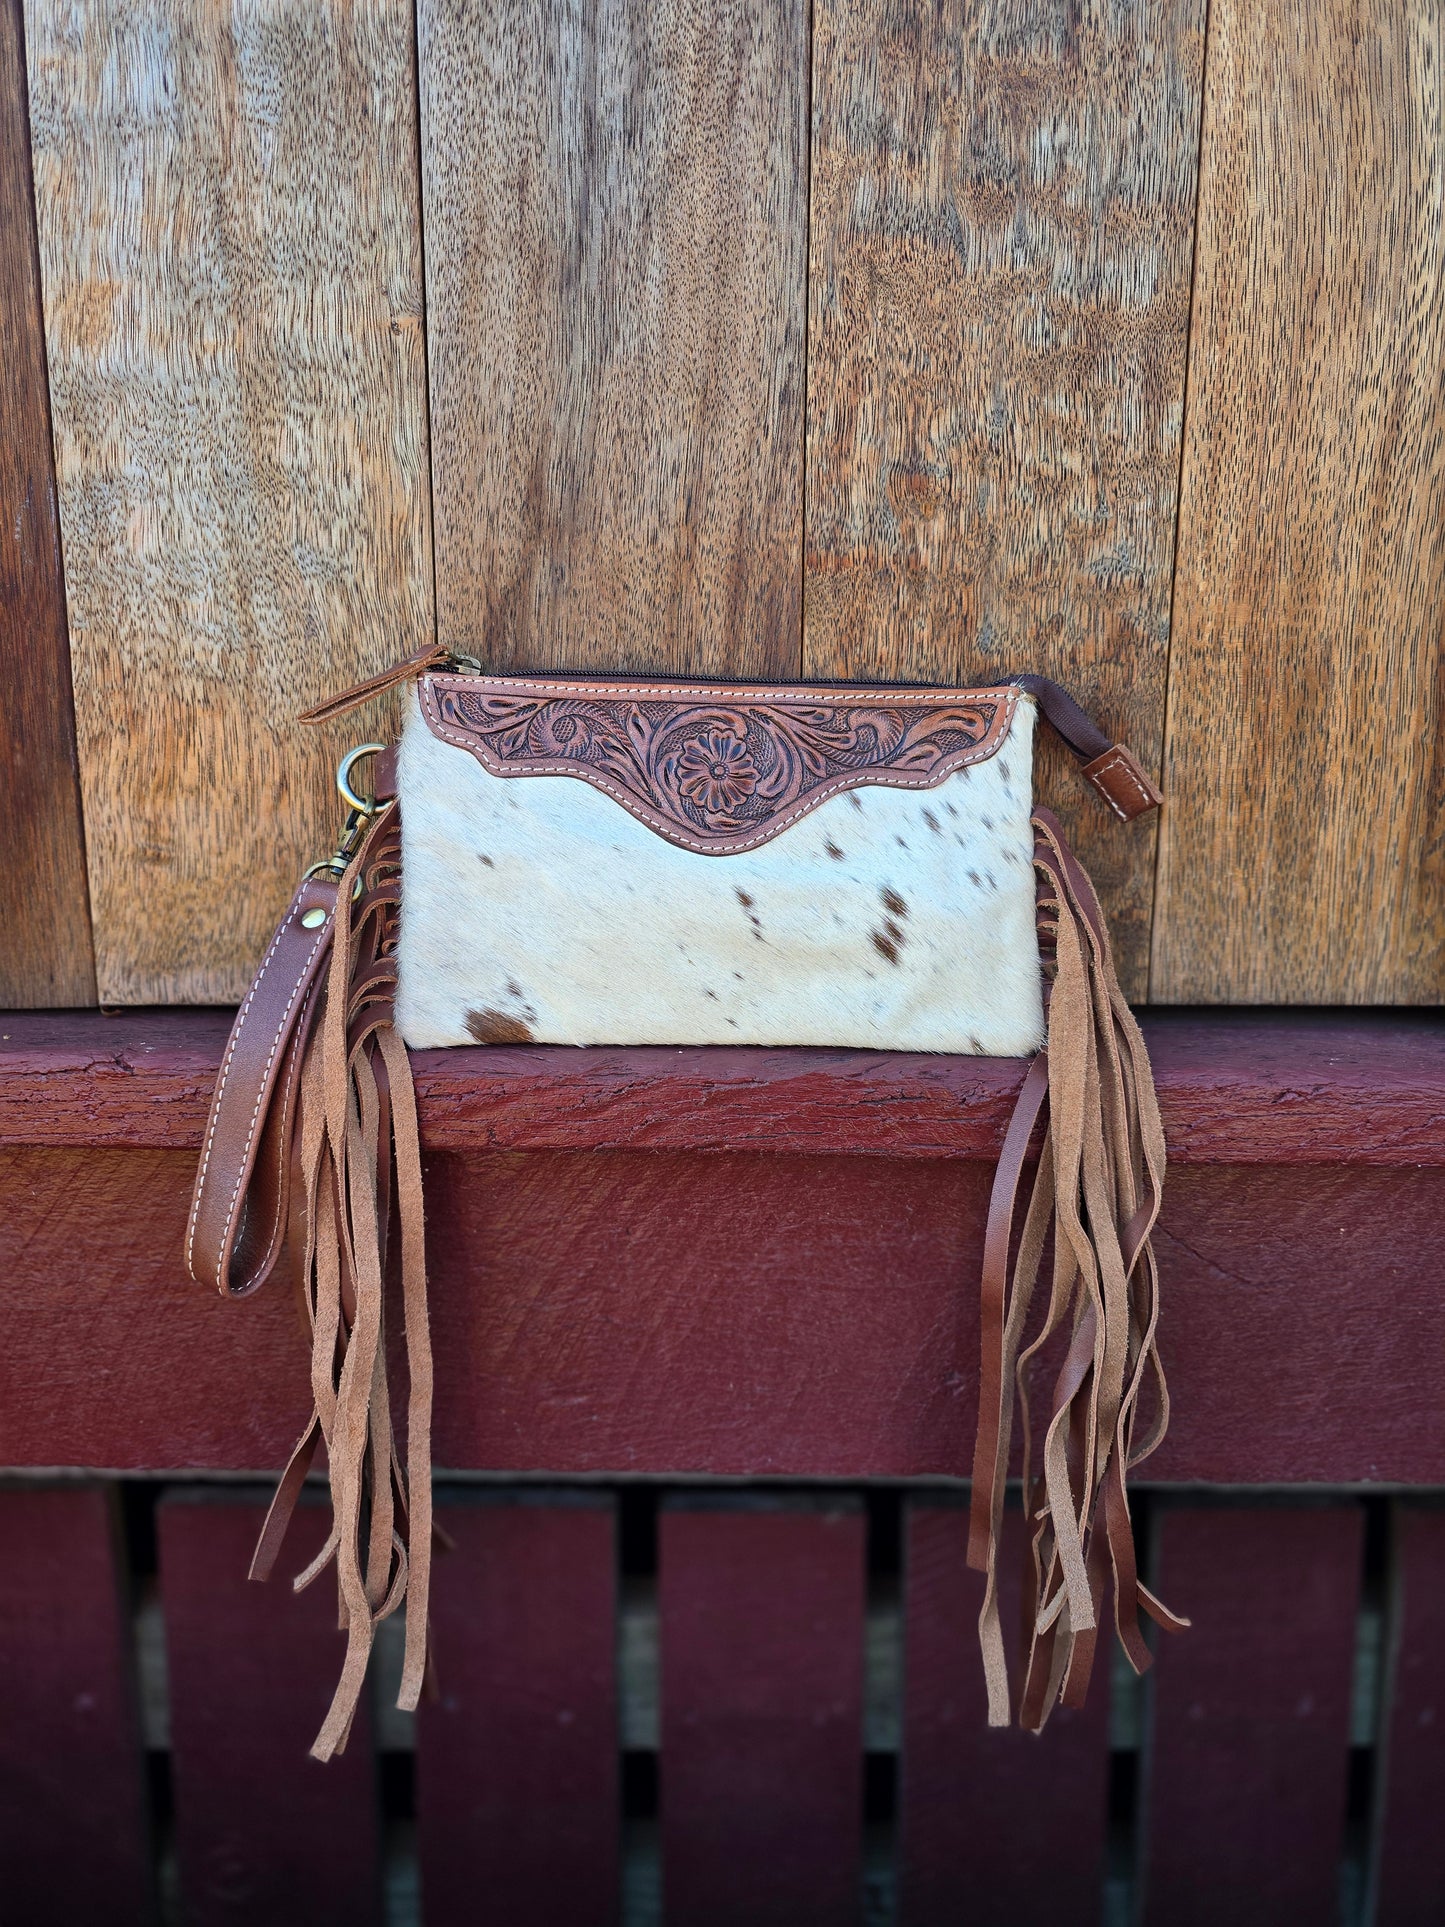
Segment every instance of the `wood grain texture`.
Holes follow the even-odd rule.
[[[865,1519],[855,1495],[811,1499],[692,1495],[665,1502],[659,1523],[660,1750],[663,1881],[669,1927],[853,1927],[860,1915],[861,1862]]]
[[[996,1160],[1024,1069],[1022,1061],[816,1050],[497,1047],[415,1053],[423,1143],[435,1151],[647,1150],[702,1153],[786,1147],[797,1154]],[[1143,1019],[1174,1165],[1263,1164],[1438,1166],[1445,1164],[1445,1027],[1430,1013],[1154,1012]],[[101,1014],[0,1013],[0,1144],[199,1149],[229,1017],[210,1010]]]
[[[899,1813],[899,1927],[936,1927],[948,1921],[1007,1921],[1011,1927],[1056,1927],[1060,1921],[1095,1919],[1104,1870],[1109,1774],[1108,1664],[1102,1653],[1085,1708],[1052,1715],[1044,1743],[1018,1729],[990,1729],[975,1628],[983,1582],[966,1568],[967,1515],[962,1503],[932,1494],[909,1501],[906,1513],[905,1680]],[[1025,1544],[1021,1514],[1008,1514],[1000,1566],[1003,1625],[1011,1642],[1020,1612],[1020,1577]],[[1010,1650],[1015,1693],[1018,1688],[1016,1662]]]
[[[620,1899],[618,1723],[616,1677],[615,1501],[608,1494],[533,1492],[454,1494],[436,1514],[455,1545],[433,1572],[432,1609],[441,1698],[420,1708],[417,1729],[417,1849],[428,1927],[471,1927],[481,1914],[516,1927],[552,1927],[565,1920],[615,1927]]]
[[[1216,0],[1212,7],[1160,861],[1151,993],[1160,1002],[1440,1002],[1445,972],[1445,753],[1440,725],[1445,616],[1445,142],[1442,113],[1445,24],[1435,0],[1362,10],[1348,0]]]
[[[6,1921],[66,1923],[66,1927],[147,1927],[156,1917],[140,1729],[132,1681],[114,1494],[96,1486],[0,1487],[0,1526],[7,1552],[0,1576],[0,1688],[6,1713],[0,1727],[0,1880]]]
[[[432,1325],[437,1362],[435,1457],[439,1466],[518,1473],[884,1478],[962,1477],[971,1457],[978,1364],[977,1283],[990,1171],[981,1161],[613,1153],[433,1154],[428,1166]],[[1163,1351],[1175,1402],[1170,1437],[1147,1471],[1162,1481],[1438,1484],[1445,1448],[1438,1365],[1445,1342],[1445,1173],[1264,1165],[1183,1170],[1173,1180],[1160,1239]],[[7,1337],[0,1355],[0,1465],[276,1469],[284,1462],[309,1410],[306,1340],[284,1283],[236,1305],[186,1279],[181,1248],[194,1161],[188,1152],[30,1149],[0,1152],[0,1299]]]
[[[797,676],[799,658],[806,241],[808,11],[802,0],[542,0],[423,0],[418,9],[440,638],[495,667],[562,667]]]
[[[94,1004],[96,993],[81,812],[31,179],[21,0],[0,0],[0,369],[0,679],[0,793],[5,797],[5,856],[0,868],[0,1003],[49,1007]]]
[[[165,1619],[175,1841],[183,1916],[188,1927],[216,1927],[265,1920],[269,1927],[313,1927],[320,1921],[345,1921],[349,1927],[381,1927],[382,1909],[379,1805],[369,1703],[362,1699],[345,1754],[325,1766],[309,1757],[309,1746],[326,1712],[346,1644],[337,1628],[336,1587],[330,1574],[299,1595],[289,1585],[323,1541],[331,1516],[322,1503],[303,1503],[274,1577],[263,1586],[245,1578],[270,1494],[241,1490],[188,1490],[165,1495],[157,1510],[161,1595]]]
[[[1159,1643],[1153,1679],[1153,1731],[1148,1748],[1140,1927],[1275,1927],[1282,1919],[1321,1922],[1337,1919],[1363,1523],[1361,1508],[1347,1504],[1315,1507],[1172,1509],[1162,1516],[1154,1589],[1194,1621],[1190,1633]]]
[[[1394,1510],[1392,1659],[1387,1677],[1387,1710],[1382,1732],[1381,1791],[1377,1806],[1371,1918],[1375,1927],[1434,1927],[1445,1915],[1445,1840],[1440,1825],[1440,1790],[1445,1781],[1445,1508],[1401,1502]]]
[[[912,6],[904,0],[826,0],[815,10],[804,674],[965,682],[1021,669],[1053,674],[1156,772],[1161,755],[1200,104],[1204,0],[1156,0],[1130,8]],[[1040,791],[1061,810],[1112,916],[1125,988],[1141,995],[1146,975],[1154,838],[1148,823],[1125,832],[1084,798],[1057,745],[1047,747]]]
[[[375,715],[311,733],[292,724],[297,710],[423,642],[433,631],[411,9],[399,0],[294,7],[283,0],[105,0],[78,10],[34,2],[28,27],[35,181],[99,986],[102,1002],[233,1001],[242,994],[301,867],[333,846],[339,812],[330,778],[338,749],[374,728]]]

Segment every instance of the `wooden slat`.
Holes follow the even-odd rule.
[[[807,674],[970,681],[1025,668],[1056,675],[1153,769],[1161,754],[1200,103],[1204,0],[1155,0],[1130,8],[926,7],[903,0],[823,0],[815,18],[804,669]],[[1041,772],[1043,794],[1062,809],[1112,914],[1124,984],[1137,996],[1145,984],[1153,869],[1153,827],[1124,831],[1085,796],[1057,746],[1047,747]]]
[[[5,797],[5,856],[0,868],[0,1003],[38,1006],[84,1005],[96,1001],[65,609],[31,183],[21,0],[0,0],[0,369],[0,679],[0,793]]]
[[[616,1696],[616,1593],[614,1501],[602,1494],[529,1492],[455,1494],[437,1513],[456,1546],[435,1566],[433,1621],[442,1698],[421,1708],[417,1739],[418,1858],[428,1927],[460,1927],[484,1913],[515,1927],[551,1927],[558,1921],[616,1922],[620,1895],[619,1735]]]
[[[1387,1677],[1387,1708],[1380,1754],[1380,1789],[1374,1856],[1373,1927],[1435,1927],[1445,1916],[1445,1837],[1440,1826],[1440,1790],[1445,1781],[1445,1509],[1402,1503],[1395,1509],[1394,1605],[1393,1650]]]
[[[333,844],[339,812],[330,778],[338,748],[376,728],[375,712],[313,733],[292,725],[296,711],[429,637],[432,614],[411,7],[400,0],[232,8],[222,0],[102,0],[75,13],[31,0],[28,43],[37,206],[100,997],[106,1002],[219,1001],[240,997],[301,867]]]
[[[0,1487],[0,1531],[6,1551],[0,1581],[0,1889],[6,1920],[66,1923],[66,1927],[138,1927],[155,1919],[140,1733],[133,1689],[112,1493],[101,1486]]]
[[[423,0],[418,11],[440,637],[491,664],[796,676],[799,658],[806,239],[808,9],[803,0],[490,0]]]
[[[433,1156],[427,1169],[440,1464],[502,1471],[615,1472],[900,1478],[967,1473],[977,1374],[977,1281],[990,1172],[986,1163],[723,1154],[706,1157],[619,1152]],[[1445,1456],[1445,1418],[1436,1383],[1445,1319],[1445,1172],[1260,1166],[1174,1173],[1160,1241],[1164,1309],[1160,1338],[1174,1396],[1172,1432],[1148,1472],[1167,1481],[1438,1483]],[[309,1408],[305,1341],[284,1281],[244,1304],[227,1303],[183,1276],[181,1245],[194,1161],[187,1153],[35,1150],[5,1153],[0,1166],[0,1276],[25,1281],[0,1352],[0,1464],[272,1469],[284,1460]]]
[[[527,1046],[413,1053],[424,1145],[434,1150],[652,1150],[698,1152],[786,1147],[794,1153],[995,1160],[1025,1070],[1022,1061],[844,1051],[764,1049],[618,1049]],[[1229,1163],[1407,1166],[1445,1164],[1445,1023],[1428,1013],[1154,1012],[1143,1019],[1174,1166]],[[0,1144],[199,1149],[230,1014],[194,1010],[97,1015],[0,1014]]]
[[[759,1927],[824,1927],[858,1921],[861,1894],[862,1712],[865,1574],[864,1518],[856,1500],[840,1496],[814,1501],[720,1496],[684,1496],[664,1504],[659,1531],[662,1876],[668,1927],[733,1927],[743,1919]]]
[[[911,1501],[907,1508],[904,1702],[899,1814],[899,1927],[931,1927],[952,1920],[1008,1921],[1012,1927],[1054,1927],[1059,1921],[1096,1919],[1103,1880],[1109,1773],[1109,1665],[1103,1645],[1085,1709],[1054,1713],[1043,1740],[1019,1730],[990,1730],[976,1628],[983,1582],[965,1567],[967,1516],[961,1503],[933,1497]],[[1023,1532],[1018,1514],[1009,1514],[1001,1566],[1002,1622],[1011,1641],[1018,1621]],[[1010,1663],[1017,1692],[1017,1663],[1011,1649]]]
[[[1445,168],[1438,87],[1445,32],[1435,0],[1361,11],[1351,0],[1217,0],[1211,8],[1196,281],[1181,510],[1152,997],[1159,1001],[1438,1002],[1445,958],[1445,793],[1440,733],[1441,649],[1445,620]]]
[[[331,1574],[298,1596],[288,1580],[308,1562],[324,1537],[331,1515],[322,1505],[303,1505],[273,1580],[262,1586],[245,1576],[267,1502],[255,1492],[201,1490],[165,1495],[158,1509],[161,1596],[165,1616],[176,1853],[184,1918],[190,1927],[265,1920],[269,1927],[311,1927],[323,1920],[378,1927],[382,1921],[378,1802],[368,1702],[362,1699],[344,1756],[323,1766],[308,1756],[338,1676],[345,1643],[337,1629],[336,1590]]]
[[[1363,1513],[1356,1505],[1167,1510],[1159,1521],[1157,1588],[1170,1605],[1194,1620],[1190,1633],[1161,1641],[1154,1676],[1153,1732],[1147,1758],[1141,1921],[1166,1927],[1274,1927],[1281,1919],[1324,1921],[1336,1918],[1350,1737],[1350,1702],[1359,1592]]]

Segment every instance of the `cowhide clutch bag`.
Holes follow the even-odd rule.
[[[730,683],[557,675],[494,675],[431,650],[310,713],[328,717],[400,680],[415,683],[399,751],[372,744],[345,760],[339,782],[352,808],[338,852],[304,879],[238,1015],[216,1087],[186,1253],[192,1274],[235,1296],[257,1288],[288,1245],[313,1332],[313,1414],[281,1483],[252,1571],[265,1577],[318,1444],[327,1444],[335,1527],[302,1584],[334,1563],[349,1647],[342,1680],[315,1749],[324,1758],[344,1745],[378,1619],[408,1600],[402,1705],[415,1705],[424,1679],[431,1542],[429,1440],[431,1391],[417,1123],[405,1048],[498,1043],[822,1046],[1031,1058],[995,1182],[983,1266],[983,1353],[969,1557],[985,1574],[981,1632],[992,1722],[1012,1716],[995,1578],[1015,1393],[1049,1340],[1058,1381],[1041,1426],[1020,1428],[1030,1558],[1020,1717],[1038,1728],[1054,1702],[1083,1696],[1106,1589],[1130,1660],[1148,1665],[1138,1611],[1175,1625],[1136,1574],[1123,1477],[1161,1438],[1167,1410],[1155,1346],[1157,1282],[1150,1240],[1164,1172],[1163,1141],[1143,1041],[1117,985],[1099,903],[1052,815],[1033,803],[1033,738],[1040,710],[1062,734],[1106,805],[1127,822],[1160,801],[1143,770],[1054,684],[1026,675],[976,689]],[[393,1290],[406,1332],[410,1382],[404,1423],[386,1389],[384,1326]],[[350,786],[355,761],[374,752],[374,797]],[[1052,1231],[1052,1283],[1043,1307],[1034,1291]],[[386,1264],[391,1223],[400,1230],[400,1267]]]

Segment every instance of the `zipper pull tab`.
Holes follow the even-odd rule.
[[[330,721],[362,703],[404,682],[417,679],[423,674],[446,663],[449,659],[448,652],[441,643],[431,643],[368,679],[301,712],[296,720],[312,725]]]

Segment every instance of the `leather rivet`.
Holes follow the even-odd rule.
[[[301,927],[308,929],[316,929],[324,923],[326,916],[326,911],[318,906],[305,912],[300,919]]]

